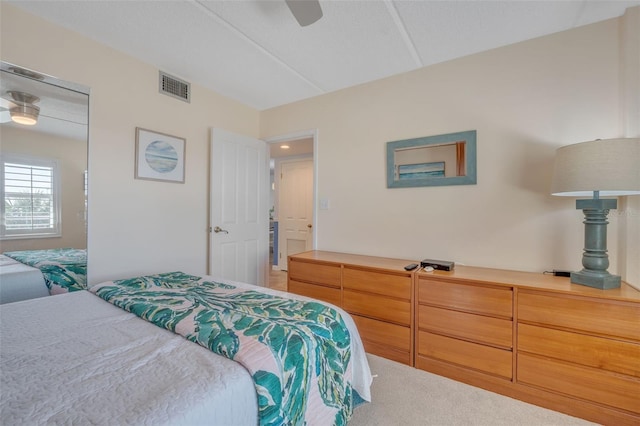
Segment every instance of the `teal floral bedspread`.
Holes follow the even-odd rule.
[[[40,269],[43,275],[50,294],[57,294],[87,289],[87,277],[86,279],[87,261],[86,250],[82,249],[64,248],[58,249],[36,250],[5,252],[3,254],[27,265]]]
[[[346,378],[351,377],[351,340],[349,332],[339,312],[325,304],[285,298],[227,284],[210,281],[180,272],[174,272],[103,283],[92,287],[90,291],[113,304],[157,325],[172,331],[244,366],[252,376],[257,394],[260,425],[345,425],[353,414],[353,393],[351,384]]]

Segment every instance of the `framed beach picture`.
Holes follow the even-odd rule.
[[[398,180],[409,179],[418,179],[432,177],[445,177],[445,162],[431,162],[429,163],[410,164],[398,165]]]
[[[139,179],[154,180],[178,183],[184,183],[185,179],[185,157],[186,139],[141,128],[136,128],[135,167],[135,178]]]

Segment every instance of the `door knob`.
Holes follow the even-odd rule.
[[[308,224],[307,226],[308,228],[312,228],[312,224]]]
[[[223,229],[218,226],[215,226],[213,230],[215,233],[219,233],[221,232],[227,234],[228,234],[228,231]]]

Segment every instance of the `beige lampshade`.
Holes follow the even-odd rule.
[[[600,191],[600,196],[619,196],[640,194],[640,138],[623,138],[592,141],[569,145],[557,149],[551,190],[552,195],[581,197],[582,196],[592,196],[594,191]]]

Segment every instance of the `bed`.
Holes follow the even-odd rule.
[[[371,376],[361,341],[351,317],[339,308],[303,297],[241,283],[171,273],[100,284],[87,291],[72,292],[53,298],[34,299],[0,306],[0,416],[5,424],[97,424],[236,425],[281,424],[273,409],[273,399],[285,400],[286,394],[306,388],[304,417],[290,423],[325,424],[346,424],[356,400],[370,401]],[[343,365],[312,363],[310,370],[318,381],[298,382],[295,374],[289,374],[291,346],[282,344],[278,350],[285,361],[281,366],[285,374],[282,395],[271,392],[256,377],[264,373],[242,363],[238,355],[235,362],[212,351],[217,348],[236,347],[223,338],[206,346],[209,333],[221,321],[212,321],[205,326],[190,308],[207,299],[211,292],[225,291],[220,303],[231,313],[236,330],[241,322],[245,330],[239,341],[242,347],[249,330],[257,331],[237,315],[258,309],[266,312],[283,306],[298,309],[297,304],[322,313],[311,328],[319,327],[319,335],[327,331],[322,325],[333,324],[324,311],[337,313],[347,330],[348,354]],[[263,363],[271,357],[258,350],[255,339],[244,353]],[[152,298],[160,304],[150,305],[148,297],[136,293],[136,286],[145,286],[150,282],[160,284],[152,288]],[[317,351],[329,352],[337,347],[323,347],[333,339],[337,341],[334,334],[314,349],[315,359],[336,360],[327,356],[321,357]],[[316,406],[320,396],[333,401],[346,402],[339,407]],[[157,319],[176,326],[174,333],[152,322]],[[241,302],[226,306],[230,299],[247,299],[251,300],[249,309]],[[344,388],[326,386],[327,379],[345,383]],[[184,300],[174,297],[174,290],[191,292]],[[253,335],[274,337],[263,328]],[[222,327],[218,336],[232,335],[228,328]],[[344,412],[342,405],[350,405],[345,418],[334,413]],[[124,281],[134,289],[118,287]],[[171,287],[177,276],[182,284]],[[296,408],[298,399],[287,399]]]
[[[82,249],[66,248],[58,248],[56,249],[12,251],[3,253],[3,256],[10,258],[27,266],[38,269],[41,273],[41,279],[36,282],[28,280],[33,277],[28,274],[24,273],[23,285],[36,287],[43,279],[49,294],[53,295],[75,291],[83,290],[87,288],[86,270],[87,261],[86,250]],[[28,271],[28,268],[22,268],[21,271]],[[11,292],[6,289],[6,293]]]
[[[24,264],[14,259],[4,255],[0,255],[0,304],[9,303],[29,299],[49,296],[49,291],[45,283],[43,275],[39,269]]]

